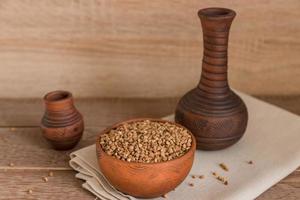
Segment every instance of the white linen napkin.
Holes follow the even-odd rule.
[[[189,176],[175,190],[167,194],[167,199],[178,200],[192,200],[207,199],[211,200],[218,199],[243,200],[254,199],[266,190],[296,169],[300,166],[300,117],[277,107],[266,103],[244,94],[239,93],[247,105],[249,113],[249,118],[248,127],[244,136],[238,143],[226,149],[218,151],[196,151],[194,163]],[[92,193],[100,199],[109,200],[119,200],[136,199],[136,198],[123,194],[115,189],[108,182],[102,174],[98,167],[96,155],[95,144],[71,153],[70,166],[77,171],[76,178],[84,180],[83,187]],[[211,172],[215,172],[227,178],[229,183],[227,186],[215,179]],[[218,163],[225,163],[229,169],[228,173],[219,167]],[[192,178],[191,175],[205,175],[204,179]],[[173,114],[166,119],[173,120]],[[189,186],[189,183],[194,183],[193,187]],[[246,162],[253,161],[252,165]]]

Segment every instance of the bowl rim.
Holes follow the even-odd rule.
[[[101,153],[108,157],[121,163],[132,165],[156,165],[168,163],[173,162],[175,162],[181,159],[185,156],[189,154],[194,153],[196,150],[196,141],[195,137],[192,133],[192,132],[182,125],[172,121],[162,119],[150,118],[132,118],[134,119],[125,120],[114,124],[108,127],[99,133],[96,140],[96,147],[97,159],[100,160],[99,157],[100,157],[99,154]],[[189,150],[186,152],[181,156],[174,159],[160,162],[154,163],[133,162],[124,161],[107,154],[102,148],[100,144],[100,137],[101,135],[106,133],[112,129],[117,127],[123,124],[127,123],[131,123],[140,121],[144,121],[147,120],[157,122],[162,122],[169,123],[182,128],[186,129],[187,131],[191,136],[192,140],[192,144]]]

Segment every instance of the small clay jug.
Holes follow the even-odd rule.
[[[197,142],[197,148],[205,150],[216,150],[225,148],[237,142],[243,135],[247,127],[248,115],[247,109],[241,98],[231,90],[228,84],[227,69],[227,55],[229,31],[232,22],[236,14],[233,10],[224,8],[207,8],[199,10],[198,15],[202,24],[204,49],[203,53],[202,70],[200,81],[197,87],[191,90],[180,99],[175,112],[175,121],[183,125],[187,128],[195,135]]]
[[[84,124],[82,115],[78,111],[75,107],[73,102],[73,98],[71,93],[67,91],[54,91],[49,93],[44,96],[45,112],[41,122],[41,127],[43,135],[50,143],[54,149],[61,150],[67,150],[72,148],[78,143],[82,136],[84,128]]]

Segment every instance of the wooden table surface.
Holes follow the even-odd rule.
[[[16,100],[0,99],[0,106],[0,191],[0,200],[12,199],[16,200],[21,199],[70,199],[74,200],[89,199],[95,199],[95,197],[81,187],[82,182],[74,177],[75,173],[68,165],[69,155],[70,151],[53,151],[42,137],[38,125],[43,112],[43,106],[41,100],[36,99],[28,100]],[[107,126],[118,121],[134,117],[161,117],[173,112],[178,98],[168,98],[166,99],[82,99],[76,100],[76,105],[85,117],[86,127],[83,138],[76,149],[93,144],[98,132]],[[300,198],[300,167],[297,170],[262,194],[258,199],[260,200],[273,199],[295,200]],[[295,113],[300,114],[300,96],[276,97],[260,96],[259,98],[284,108]],[[47,175],[51,170],[55,176],[49,178],[49,182],[44,182],[42,178]],[[26,193],[30,188],[34,192],[31,194]],[[11,162],[14,166],[9,166]]]

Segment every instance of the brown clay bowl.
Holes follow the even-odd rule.
[[[124,193],[135,197],[146,198],[151,198],[158,197],[169,192],[179,185],[185,178],[188,174],[192,166],[196,147],[196,140],[190,131],[187,132],[192,136],[192,145],[188,152],[182,156],[172,160],[158,163],[143,163],[122,161],[112,156],[110,156],[103,151],[100,144],[100,137],[97,138],[96,143],[96,149],[99,166],[101,171],[109,182],[118,190]],[[125,123],[129,123],[134,122],[147,120],[159,122],[167,122],[183,128],[184,127],[176,123],[164,120],[157,119],[139,118],[118,123],[108,128],[101,132],[101,135]]]

